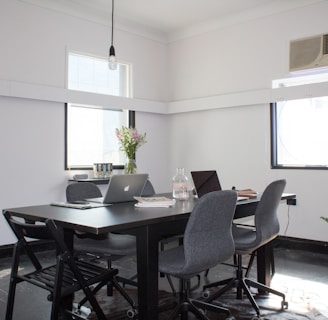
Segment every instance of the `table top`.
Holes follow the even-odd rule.
[[[135,202],[118,203],[108,206],[86,209],[77,209],[65,207],[54,206],[49,204],[5,209],[2,212],[9,212],[19,217],[33,220],[44,221],[48,219],[52,219],[65,228],[77,230],[94,234],[99,234],[114,231],[119,231],[128,230],[133,228],[137,228],[146,224],[153,224],[172,220],[187,219],[198,200],[198,199],[190,196],[189,200],[177,200],[173,206],[168,208],[139,208],[134,206]],[[237,206],[241,206],[258,202],[260,198],[237,201]],[[295,198],[295,194],[283,194],[282,200]],[[161,194],[161,196],[167,196],[170,194]]]
[[[59,224],[66,228],[87,232],[95,234],[106,233],[112,231],[120,231],[138,227],[146,224],[150,224],[179,219],[184,219],[189,216],[197,200],[192,198],[187,201],[177,201],[172,207],[166,208],[138,208],[134,206],[135,202],[117,203],[109,206],[87,209],[78,209],[48,205],[41,205],[13,208],[2,210],[14,214],[15,216],[33,220],[44,221],[48,219],[53,219]]]
[[[96,184],[108,184],[109,182],[109,178],[86,178],[84,179],[70,179],[67,181],[74,182],[90,182]]]

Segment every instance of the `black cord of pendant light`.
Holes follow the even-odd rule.
[[[113,41],[114,31],[113,33],[114,27],[114,0],[112,0],[112,13],[111,18],[112,22],[111,31],[111,46],[113,46]]]
[[[115,70],[117,67],[117,63],[115,53],[115,49],[113,45],[114,29],[114,0],[112,0],[112,20],[111,37],[111,45],[109,51],[108,66],[110,70]]]

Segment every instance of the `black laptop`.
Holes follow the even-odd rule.
[[[194,183],[196,193],[199,198],[203,196],[205,194],[214,191],[220,191],[222,190],[218,176],[216,171],[214,170],[209,170],[205,171],[191,171],[191,175]]]

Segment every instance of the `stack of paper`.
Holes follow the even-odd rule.
[[[78,209],[88,209],[93,207],[88,203],[89,202],[79,204],[75,203],[63,202],[52,202],[51,205],[55,206],[59,206],[64,207]]]
[[[138,202],[134,205],[137,207],[169,207],[173,205],[175,201],[176,200],[165,197],[134,197]]]
[[[85,201],[76,201],[75,203],[73,202],[54,202],[50,203],[50,205],[64,207],[78,209],[86,209],[102,207],[111,205],[110,204],[96,203],[95,201],[94,203]]]

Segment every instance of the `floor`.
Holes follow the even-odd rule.
[[[328,319],[328,255],[314,252],[281,248],[275,248],[275,256],[276,272],[272,281],[272,286],[278,290],[285,292],[290,306],[297,308],[299,312],[314,309],[318,310],[322,316],[320,319]],[[14,316],[14,320],[23,320],[27,319],[40,320],[44,320],[49,318],[49,303],[46,298],[47,294],[43,289],[37,289],[33,286],[21,284],[17,290]],[[0,259],[0,320],[4,319],[10,270],[11,258],[7,257]],[[233,267],[225,265],[219,265],[217,268],[211,269],[207,280],[211,282],[232,276],[233,271]],[[121,274],[127,276],[135,272],[135,259],[131,259],[119,260],[113,264],[120,269]],[[53,259],[53,251],[46,251],[39,254],[42,260],[47,263]],[[166,278],[159,278],[159,285],[160,289],[169,291],[170,289]],[[202,277],[202,285],[205,279]],[[254,268],[253,274],[257,271]]]

